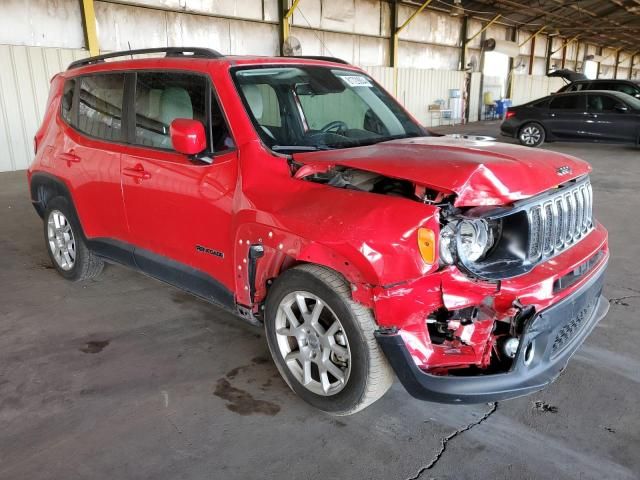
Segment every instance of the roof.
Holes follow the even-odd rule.
[[[285,63],[306,63],[313,64],[319,62],[346,64],[349,63],[336,57],[316,56],[278,57],[250,56],[226,56],[212,49],[196,47],[163,47],[161,48],[154,48],[113,52],[96,56],[84,58],[73,62],[69,65],[68,70],[94,65],[103,65],[107,64],[106,60],[119,59],[112,62],[122,66],[134,61],[138,63],[141,59],[139,55],[164,54],[164,57],[156,57],[149,59],[155,62],[162,59],[173,60],[177,59],[194,61],[199,60],[224,60],[231,64],[262,64]],[[134,60],[134,55],[139,57]]]
[[[466,14],[479,18],[492,19],[497,14],[501,14],[500,23],[528,31],[534,32],[544,26],[547,34],[551,31],[564,38],[572,38],[578,35],[580,41],[605,47],[620,48],[636,52],[639,48],[640,28],[640,0],[582,0],[578,1],[556,0],[538,0],[534,1],[516,0],[464,0],[461,4]],[[436,0],[431,4],[438,10],[452,11],[454,1]]]

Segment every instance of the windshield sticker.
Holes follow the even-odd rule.
[[[352,87],[372,87],[371,83],[366,77],[357,75],[350,75],[348,76],[340,76],[341,79],[348,85]]]

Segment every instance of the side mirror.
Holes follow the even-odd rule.
[[[172,121],[170,127],[170,138],[174,150],[185,155],[195,155],[204,151],[207,145],[205,129],[203,124],[198,120],[179,118]]]
[[[629,109],[628,108],[627,106],[620,104],[619,104],[615,106],[615,110],[619,113],[627,113]]]

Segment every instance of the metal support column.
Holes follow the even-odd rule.
[[[279,0],[279,12],[280,34],[280,55],[284,55],[284,44],[290,35],[290,27],[291,17],[298,5],[301,0],[295,0],[289,9],[289,0]]]
[[[80,0],[81,5],[82,17],[86,46],[89,51],[91,56],[99,55],[99,45],[97,35],[96,22],[94,6],[94,0]]]

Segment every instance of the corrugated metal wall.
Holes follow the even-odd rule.
[[[459,71],[423,69],[411,68],[398,68],[397,76],[398,86],[395,95],[402,105],[409,110],[419,122],[426,126],[431,126],[431,120],[427,107],[437,101],[444,101],[444,105],[448,106],[449,90],[454,89],[465,90],[465,72]],[[393,67],[365,67],[366,71],[391,94],[395,92]],[[474,74],[478,79],[480,74]]]
[[[550,78],[546,76],[538,75],[513,75],[512,96],[512,103],[514,106],[523,104],[535,99],[545,96],[560,89],[566,83],[560,78]]]
[[[67,68],[69,63],[86,55],[85,50],[0,45],[0,116],[0,172],[27,168],[33,157],[33,138],[43,116],[49,89],[49,81],[57,73]]]

